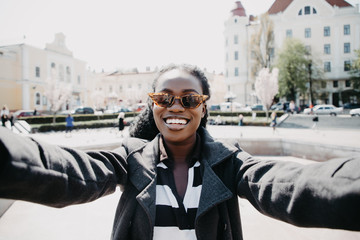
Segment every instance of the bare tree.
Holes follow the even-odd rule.
[[[256,76],[260,69],[266,67],[270,67],[270,63],[273,49],[274,35],[273,28],[274,30],[273,22],[269,17],[268,13],[265,13],[260,16],[259,30],[251,36],[251,44],[250,46],[253,63],[251,69],[252,76]]]
[[[71,85],[64,82],[58,82],[52,77],[50,78],[49,78],[45,87],[45,90],[43,94],[47,99],[48,103],[50,106],[50,110],[53,114],[53,123],[55,123],[55,121],[56,113],[61,110],[63,105],[70,99],[72,91],[71,86]],[[51,75],[54,76],[54,74]]]
[[[278,77],[279,69],[275,68],[270,72],[269,68],[264,68],[260,70],[259,74],[256,79],[255,84],[255,91],[257,96],[260,100],[264,106],[266,111],[266,116],[268,119],[268,111],[273,102],[274,97],[278,92]]]

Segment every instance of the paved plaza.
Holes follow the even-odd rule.
[[[57,209],[21,201],[15,201],[5,214],[0,219],[0,240],[64,240],[79,240],[84,239],[89,240],[110,239],[112,224],[116,207],[121,193],[118,189],[115,193],[91,203],[67,207],[62,209]],[[263,216],[254,209],[247,200],[240,199],[239,203],[243,227],[244,240],[267,240],[271,239],[282,240],[360,240],[360,232],[312,228],[300,228]],[[252,138],[259,139],[272,139],[277,138],[296,139],[310,142],[314,144],[325,144],[360,148],[360,130],[356,129],[323,129],[319,130],[307,129],[294,129],[280,128],[274,133],[270,127],[208,126],[208,129],[215,138],[233,138],[246,139]],[[81,148],[105,148],[110,145],[114,146],[122,141],[121,134],[115,129],[105,128],[107,129],[83,130],[73,131],[71,135],[67,135],[63,132],[34,134],[30,136],[49,143]],[[313,161],[287,156],[258,156],[265,159],[276,159],[282,161],[295,161],[310,165]],[[122,135],[127,136],[127,128]]]

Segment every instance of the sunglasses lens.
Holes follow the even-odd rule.
[[[153,95],[153,99],[156,103],[162,107],[169,107],[171,104],[172,100],[172,96],[168,95]]]
[[[200,103],[201,101],[201,97],[199,96],[189,95],[187,96],[183,96],[182,99],[182,103],[185,108],[193,108],[197,107]]]

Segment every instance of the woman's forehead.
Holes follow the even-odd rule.
[[[160,91],[165,88],[168,89],[193,89],[200,93],[202,92],[202,87],[199,79],[187,72],[182,70],[175,69],[161,75],[158,81],[156,88],[157,91]]]

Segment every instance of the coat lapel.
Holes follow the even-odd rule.
[[[239,149],[231,145],[213,140],[206,130],[203,130],[202,138],[203,142],[202,156],[203,172],[203,176],[202,189],[199,206],[197,213],[197,218],[207,212],[211,208],[218,204],[227,200],[233,197],[233,193],[229,190],[219,178],[214,171],[213,167],[217,165],[230,156]]]
[[[156,159],[159,159],[158,143],[159,141],[158,136],[150,142],[144,145],[142,149],[138,149],[129,154],[127,159],[129,168],[128,170],[131,183],[132,183],[139,192],[136,198],[139,203],[150,217],[152,226],[153,226],[155,222],[156,208],[155,204],[156,188]]]

